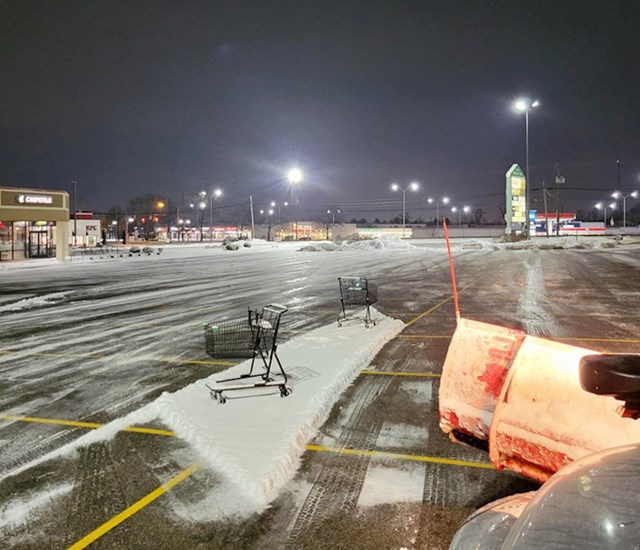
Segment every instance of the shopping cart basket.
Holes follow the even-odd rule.
[[[255,341],[257,332],[256,323],[258,312],[254,310],[248,309],[246,316],[242,317],[204,324],[204,328],[206,353],[212,357],[217,358],[251,358],[254,354]]]
[[[366,277],[338,277],[340,291],[341,309],[338,315],[338,326],[341,326],[343,321],[348,319],[347,308],[351,306],[365,306],[365,316],[363,319],[367,328],[372,325],[376,325],[376,321],[371,318],[370,306],[377,301],[377,286],[369,282]]]
[[[207,325],[204,330],[208,347],[210,339],[213,346],[218,341],[217,352],[214,348],[212,353],[218,353],[226,347],[224,333],[229,334],[229,346],[237,353],[246,349],[245,345],[250,333],[251,342],[250,351],[251,363],[249,372],[236,377],[216,381],[215,386],[206,385],[211,393],[211,397],[221,404],[226,402],[225,392],[255,388],[278,387],[281,397],[286,397],[292,392],[291,388],[287,386],[287,376],[277,354],[277,338],[282,315],[287,311],[287,307],[277,304],[270,304],[260,311],[250,310],[245,321],[248,329],[244,326],[240,328],[236,326],[235,330],[228,329],[217,333],[211,331],[211,327],[216,325],[209,325],[209,336],[207,336]],[[261,360],[264,368],[263,372],[253,373],[257,357]],[[230,382],[250,379],[259,378],[258,382],[250,383],[224,385]],[[274,358],[279,369],[279,373],[272,372]],[[242,337],[236,338],[237,332],[241,333]],[[281,375],[278,381],[274,378]]]

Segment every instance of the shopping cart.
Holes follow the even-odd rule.
[[[365,315],[363,319],[365,323],[366,329],[377,322],[371,317],[370,306],[377,301],[377,286],[364,277],[338,277],[340,291],[341,309],[338,315],[338,326],[341,326],[343,321],[348,320],[347,308],[351,306],[365,306]]]
[[[212,323],[205,325],[205,340],[207,353],[215,357],[240,357],[247,356],[252,358],[249,372],[238,377],[224,379],[216,381],[214,386],[204,383],[211,392],[211,397],[221,404],[226,402],[225,392],[256,388],[277,387],[282,398],[287,396],[293,391],[287,385],[287,376],[277,354],[277,338],[282,315],[287,311],[287,307],[277,304],[270,304],[259,311],[249,309],[247,317],[214,324]],[[224,385],[228,383],[252,378],[260,378],[258,382],[250,383]],[[257,357],[262,361],[264,369],[262,373],[254,373]],[[279,373],[272,372],[274,358],[279,369]],[[277,381],[274,376],[282,376]]]
[[[256,325],[258,316],[258,312],[254,310],[248,309],[247,314],[243,317],[234,318],[212,323],[204,324],[205,341],[206,353],[212,357],[217,358],[250,358],[254,356],[255,342],[257,333],[257,329]]]

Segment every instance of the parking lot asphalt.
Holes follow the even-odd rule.
[[[336,258],[288,251],[269,259],[271,280],[266,281],[253,260],[235,259],[224,266],[202,257],[184,260],[180,270],[166,257],[145,264],[146,282],[128,281],[142,265],[105,263],[70,271],[13,270],[6,286],[17,298],[57,295],[42,308],[13,309],[2,321],[3,337],[0,341],[3,375],[0,438],[4,449],[0,483],[2,520],[0,539],[6,548],[428,548],[445,548],[467,514],[493,499],[537,487],[534,483],[492,468],[483,452],[450,442],[438,429],[437,400],[439,376],[455,322],[446,256],[427,250],[423,255],[404,251]],[[200,324],[211,315],[211,307],[230,308],[231,297],[240,294],[263,302],[284,289],[297,288],[298,293],[287,295],[292,314],[282,333],[286,340],[302,330],[332,322],[336,312],[335,274],[369,272],[379,285],[379,311],[406,322],[403,332],[384,347],[375,360],[337,400],[328,420],[307,447],[294,479],[266,511],[244,515],[241,493],[182,440],[160,424],[137,427],[60,456],[55,449],[167,392],[229,366],[204,354]],[[608,250],[522,250],[460,249],[456,254],[462,315],[523,329],[534,334],[599,350],[639,352],[640,340],[636,340],[638,248],[633,243]]]

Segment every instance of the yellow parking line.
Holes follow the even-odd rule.
[[[169,490],[200,469],[203,465],[203,461],[198,461],[190,466],[186,469],[120,513],[109,520],[93,531],[71,546],[67,550],[80,550],[85,548],[149,504]]]
[[[60,425],[93,429],[101,428],[104,424],[89,422],[35,417],[19,416],[0,414],[0,420],[6,420],[38,423]],[[156,435],[174,436],[175,432],[167,430],[129,426],[131,427],[124,428],[123,431]]]
[[[453,300],[453,295],[435,305],[431,308],[406,323],[405,324],[405,328],[409,327],[419,320],[423,318],[441,307],[445,304]]]
[[[162,361],[170,363],[183,364],[203,365],[226,366],[234,366],[238,364],[237,362],[227,361],[222,361],[200,360],[187,360],[163,359],[161,358],[157,361]]]
[[[421,455],[416,455],[370,450],[364,450],[345,448],[338,448],[319,445],[314,445],[308,444],[305,449],[320,452],[327,452],[339,454],[385,458],[442,464],[469,467],[488,469],[496,469],[493,465],[489,463],[478,462],[427,456]]]
[[[622,343],[640,343],[640,339],[622,339],[587,337],[551,337],[550,340],[565,341],[588,341],[599,342]]]
[[[383,371],[363,370],[360,374],[369,375],[378,375],[395,376],[418,377],[438,378],[442,375],[438,373],[427,373],[409,372]]]
[[[432,457],[421,455],[415,455],[369,450],[363,450],[331,447],[309,444],[305,447],[307,451],[325,452],[361,456],[372,456],[405,460],[439,463],[459,466],[485,468],[493,468],[492,464],[436,457]],[[20,421],[63,425],[95,429],[104,425],[94,423],[31,417],[25,417],[6,415],[0,415],[0,419],[4,419]],[[166,430],[159,430],[143,428],[130,427],[125,430],[156,435],[175,436],[175,432]]]
[[[445,304],[453,300],[453,295],[448,298],[440,302],[421,314],[409,321],[405,324],[405,328],[409,327],[419,320],[430,314],[441,307]],[[473,283],[460,288],[459,291],[461,292],[467,289],[473,285]]]
[[[68,548],[68,550],[82,550],[155,500],[169,490],[200,469],[205,461],[198,461],[120,513],[109,520]],[[454,459],[378,451],[328,447],[319,445],[307,445],[306,449],[310,451],[332,453],[353,456],[364,456],[414,461],[437,464],[486,469],[495,469],[492,464]]]

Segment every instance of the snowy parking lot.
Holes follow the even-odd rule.
[[[437,403],[439,373],[455,323],[446,249],[442,241],[401,242],[389,240],[343,244],[257,242],[229,251],[216,244],[171,245],[142,254],[102,254],[61,263],[47,260],[1,264],[0,332],[0,541],[8,548],[81,548],[90,544],[106,548],[445,548],[464,517],[487,501],[535,486],[511,474],[495,472],[482,452],[450,443],[438,430]],[[462,314],[595,349],[637,352],[639,243],[598,238],[555,240],[506,246],[485,239],[453,241]],[[247,368],[242,359],[211,357],[205,353],[203,324],[238,317],[272,303],[284,305],[278,353],[291,379],[292,395],[243,395],[222,405],[211,399],[204,383]],[[368,330],[358,319],[338,328],[336,319],[340,306],[338,276],[365,276],[379,285],[374,314],[379,323]]]

